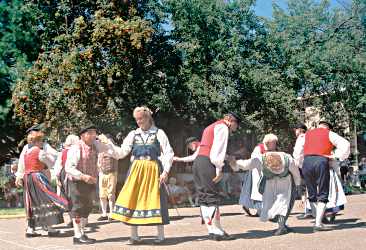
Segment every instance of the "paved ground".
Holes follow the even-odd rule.
[[[295,232],[285,235],[271,237],[277,224],[260,222],[258,218],[249,217],[244,215],[240,206],[236,205],[222,207],[222,223],[227,232],[235,236],[237,240],[221,242],[214,242],[207,239],[206,234],[206,228],[200,224],[199,208],[179,208],[180,218],[175,210],[169,211],[172,218],[171,224],[166,227],[166,244],[162,246],[152,246],[152,239],[156,232],[156,227],[140,227],[139,232],[144,238],[144,245],[132,246],[127,245],[129,231],[128,227],[118,222],[107,223],[95,222],[98,215],[94,214],[90,216],[89,236],[98,239],[97,244],[78,247],[74,247],[72,243],[72,230],[61,227],[58,227],[63,231],[61,237],[51,239],[46,236],[30,239],[25,238],[24,233],[25,223],[24,219],[6,219],[0,220],[0,249],[9,250],[40,249],[58,250],[75,249],[104,249],[108,250],[119,249],[222,249],[299,249],[329,249],[333,250],[358,249],[366,249],[366,195],[360,195],[348,196],[348,203],[345,211],[338,216],[335,223],[330,226],[332,230],[325,232],[312,233],[312,227],[313,220],[299,220],[295,217],[300,214],[301,210],[298,202],[289,220],[289,224]]]

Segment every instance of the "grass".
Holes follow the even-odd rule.
[[[24,208],[1,208],[0,211],[0,219],[14,218],[23,217],[25,216],[25,212]]]

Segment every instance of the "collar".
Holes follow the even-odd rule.
[[[138,128],[135,130],[135,134],[152,134],[157,133],[158,129],[154,124],[153,126],[151,126],[148,130],[144,131],[140,128]]]

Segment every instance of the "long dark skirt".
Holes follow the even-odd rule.
[[[68,204],[67,200],[57,195],[51,186],[47,178],[43,173],[39,172],[32,172],[34,173],[25,174],[24,179],[24,201],[27,218],[29,227],[33,227],[52,226],[50,225],[60,224],[64,222],[62,214],[62,211],[67,208]]]

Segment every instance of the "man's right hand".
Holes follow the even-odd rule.
[[[219,172],[218,175],[215,176],[215,179],[214,177],[212,181],[216,184],[219,182],[220,182],[220,181],[223,177],[223,173],[221,172]]]
[[[81,177],[81,180],[89,184],[96,184],[96,178],[92,176],[88,175],[84,175],[84,173]]]

